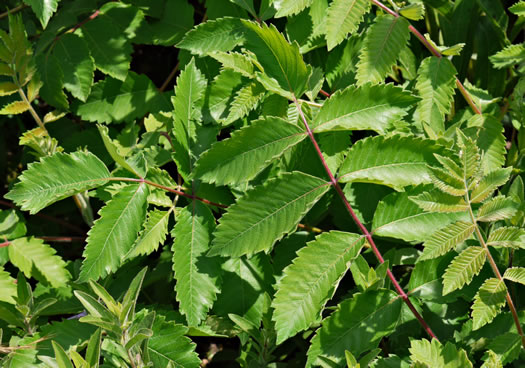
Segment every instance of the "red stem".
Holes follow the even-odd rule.
[[[294,96],[294,102],[305,127],[308,135],[324,168],[330,179],[332,185],[335,189],[342,200],[347,210],[354,221],[366,238],[379,262],[383,264],[384,260],[373,239],[372,236],[368,230],[359,219],[353,210],[338,182],[325,161],[324,156],[303,113],[300,105]],[[399,284],[392,272],[387,268],[387,275],[398,293],[430,337],[439,341],[438,339],[429,326],[413,305],[407,295]]]
[[[409,29],[420,41],[435,57],[442,58],[443,56],[440,51],[433,47],[428,41],[416,28],[409,24]],[[475,104],[470,95],[458,78],[456,76],[456,84],[461,93],[472,110],[477,114],[482,114],[481,110]],[[398,13],[392,10],[378,0],[371,0],[374,4],[389,14],[395,17],[401,17]]]

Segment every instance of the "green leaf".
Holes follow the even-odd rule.
[[[269,250],[277,240],[294,229],[305,214],[330,188],[329,183],[321,179],[300,172],[286,173],[281,177],[267,182],[264,186],[257,187],[250,191],[233,205],[229,207],[227,211],[222,217],[219,225],[214,233],[214,238],[209,255],[220,255],[236,257],[246,254],[251,254],[264,250]]]
[[[424,365],[421,367],[462,368],[473,367],[466,353],[463,349],[458,349],[451,343],[448,341],[444,347],[437,339],[434,339],[430,342],[424,339],[422,340],[411,340],[411,347],[409,348],[411,360],[415,363],[420,363]]]
[[[424,242],[424,251],[417,261],[420,261],[435,258],[444,254],[445,254],[454,247],[470,237],[476,228],[476,225],[468,222],[458,221],[435,232]]]
[[[365,182],[381,184],[396,188],[430,182],[431,181],[427,165],[432,165],[436,160],[432,154],[443,152],[444,149],[433,141],[412,137],[396,136],[391,137],[377,136],[363,139],[354,144],[348,153],[345,161],[340,169],[340,182]]]
[[[100,360],[101,346],[101,339],[102,331],[99,327],[91,336],[89,340],[85,357],[86,362],[88,363],[89,367],[97,366]]]
[[[254,110],[266,95],[266,90],[259,82],[253,81],[237,91],[233,101],[232,101],[229,113],[227,117],[223,122],[223,124],[229,124],[248,115],[250,111]]]
[[[79,103],[73,104],[73,110],[77,114],[84,120],[101,123],[122,122],[130,122],[136,119],[144,116],[149,112],[168,111],[170,108],[168,100],[160,94],[149,78],[144,75],[139,75],[130,71],[124,81],[122,81],[109,77],[95,84],[90,95],[85,103]]]
[[[4,267],[0,266],[0,289],[2,292],[0,295],[0,301],[5,302],[11,304],[16,304],[17,291],[16,280],[10,276],[8,272],[4,270]]]
[[[18,92],[18,85],[12,82],[0,82],[0,96],[6,96],[11,95],[17,92]]]
[[[330,362],[330,366],[342,366],[345,361],[345,350],[349,350],[354,356],[358,356],[362,353],[376,347],[384,336],[393,332],[397,324],[401,310],[402,302],[395,292],[387,290],[377,290],[357,294],[339,304],[335,312],[323,321],[321,328],[317,330],[316,334],[312,340],[308,353],[307,367],[320,365],[327,366],[323,361]],[[371,324],[375,328],[370,328]]]
[[[400,9],[399,10],[399,14],[410,20],[421,20],[425,15],[425,7],[423,3],[413,3],[405,6]]]
[[[116,79],[123,81],[126,79],[130,65],[133,48],[130,42],[123,31],[110,19],[106,17],[98,17],[87,22],[80,28],[75,31],[84,38],[89,48],[97,68],[104,73]]]
[[[121,313],[119,317],[121,324],[126,325],[130,321],[134,321],[136,306],[140,290],[142,286],[147,270],[147,266],[140,270],[130,283],[128,288],[123,298],[122,304],[122,308]]]
[[[487,240],[487,245],[498,247],[525,248],[525,241],[521,239],[525,237],[525,229],[520,228],[516,227],[501,227],[491,232]]]
[[[242,75],[236,72],[231,69],[225,68],[214,78],[206,92],[204,107],[203,122],[205,124],[211,122],[222,122],[227,118],[233,95],[240,89],[243,84]]]
[[[525,16],[525,2],[523,1],[519,1],[511,6],[510,8],[509,6],[509,11],[521,17]]]
[[[140,233],[133,246],[133,247],[127,255],[126,258],[131,259],[141,255],[147,255],[155,251],[165,242],[168,231],[168,226],[170,215],[172,211],[171,209],[167,211],[155,210],[148,212],[148,216],[143,229]]]
[[[9,103],[1,108],[0,111],[0,115],[17,115],[29,110],[30,106],[24,101],[15,101],[10,103]]]
[[[43,99],[51,105],[62,110],[67,110],[69,106],[69,103],[65,94],[62,90],[64,83],[64,76],[59,61],[55,55],[51,54],[52,55],[42,55],[37,58],[37,66],[40,76],[40,78],[43,84],[40,90],[40,94]]]
[[[293,93],[298,98],[305,92],[308,79],[311,72],[311,68],[306,66],[299,51],[297,43],[289,44],[282,34],[276,29],[274,25],[268,26],[266,24],[258,25],[255,23],[247,21],[242,21],[246,28],[246,47],[256,55],[258,61],[264,70],[264,74],[273,79],[284,91]]]
[[[191,51],[193,54],[204,55],[214,52],[226,52],[232,50],[235,46],[243,44],[244,40],[244,27],[239,18],[224,17],[216,20],[210,20],[197,26],[186,34],[182,40],[176,46],[179,48]]]
[[[495,68],[500,69],[505,68],[521,63],[525,60],[525,46],[522,44],[512,44],[505,47],[504,49],[489,57],[490,62],[491,61]]]
[[[41,158],[40,162],[31,163],[21,176],[19,181],[5,197],[12,200],[24,210],[29,210],[32,215],[45,207],[59,200],[101,185],[106,182],[110,174],[103,162],[90,152],[75,152],[70,154],[59,153]]]
[[[351,86],[332,95],[323,105],[311,127],[315,132],[335,130],[373,130],[383,135],[393,124],[405,116],[416,100],[410,93],[392,84],[380,85],[370,85],[369,84],[359,87]],[[352,101],[351,105],[348,101]]]
[[[488,357],[485,361],[481,368],[503,368],[503,367],[502,363],[497,354],[495,354],[492,350],[488,350]]]
[[[254,65],[252,59],[247,55],[236,52],[222,52],[218,51],[209,54],[209,56],[215,59],[221,63],[224,68],[230,69],[248,78],[254,78]]]
[[[359,86],[369,82],[376,84],[382,82],[396,61],[401,51],[405,48],[410,35],[408,27],[409,25],[408,21],[402,17],[393,17],[389,15],[380,15],[375,20],[375,22],[366,33],[365,44],[359,56],[359,61],[357,65],[357,71],[356,78]]]
[[[91,279],[96,280],[103,277],[116,270],[121,264],[125,256],[133,246],[146,215],[147,199],[149,192],[146,184],[142,183],[124,186],[100,211],[100,218],[95,221],[94,225],[88,233],[87,244],[83,254],[84,259],[78,282],[85,282]]]
[[[500,120],[490,115],[477,115],[468,121],[470,126],[471,121],[477,118],[478,121],[475,125],[479,124],[479,128],[476,125],[477,134],[476,143],[483,153],[481,164],[483,169],[483,173],[487,174],[504,166],[506,159],[507,152],[506,145],[506,138],[504,134],[504,128]]]
[[[454,196],[464,196],[467,191],[465,187],[465,181],[457,178],[454,174],[439,168],[434,167],[430,167],[431,179],[435,186],[443,192],[447,193]]]
[[[443,276],[443,295],[447,294],[457,289],[461,288],[466,284],[470,284],[470,283],[475,275],[479,274],[485,262],[486,256],[485,250],[479,246],[470,246],[463,251],[457,256],[454,259],[450,264]]]
[[[165,321],[165,317],[157,315],[153,327],[153,335],[148,341],[146,351],[149,358],[148,361],[152,362],[154,367],[164,368],[167,367],[199,367],[201,361],[195,351],[195,346],[190,339],[184,336],[188,330],[186,326],[176,324],[170,321]]]
[[[71,275],[66,268],[66,264],[60,256],[56,255],[56,250],[44,242],[40,239],[31,237],[27,238],[20,238],[12,241],[8,248],[9,256],[10,261],[22,271],[28,277],[35,276],[34,271],[35,268],[54,288],[66,287],[71,279]]]
[[[303,129],[280,118],[274,117],[267,117],[255,121],[250,125],[234,132],[230,138],[216,143],[200,157],[196,164],[195,171],[195,177],[207,182],[219,185],[238,184],[253,179],[267,166],[278,158],[289,149],[306,138],[306,134]]]
[[[185,315],[189,326],[198,326],[204,318],[216,299],[216,295],[220,292],[218,286],[218,276],[220,269],[220,261],[216,258],[203,257],[209,249],[212,231],[215,227],[215,219],[210,209],[202,203],[194,200],[186,207],[180,211],[177,217],[177,222],[172,232],[175,239],[172,249],[173,253],[173,267],[176,281],[175,290],[181,313]]]
[[[522,338],[518,333],[507,332],[495,337],[488,346],[488,348],[495,352],[503,364],[509,363],[518,358],[523,348],[522,345]]]
[[[470,203],[480,203],[493,194],[496,189],[501,186],[507,182],[512,172],[512,167],[502,168],[494,170],[490,172],[482,178],[475,188],[472,191],[470,197]]]
[[[504,279],[519,283],[525,285],[525,268],[521,267],[511,267],[506,270],[503,277]]]
[[[60,0],[24,0],[24,3],[31,6],[32,9],[44,29],[46,28],[49,21],[53,14],[57,10],[58,4]]]
[[[141,178],[146,177],[146,168],[141,166],[134,162],[127,162],[124,157],[124,154],[121,153],[122,146],[118,143],[114,142],[109,136],[109,131],[107,127],[103,125],[97,124],[97,127],[105,147],[108,152],[113,160],[117,163],[123,168]]]
[[[424,59],[418,71],[418,75],[415,88],[419,93],[421,100],[418,104],[415,114],[417,121],[428,123],[436,132],[444,132],[444,120],[445,114],[449,113],[453,102],[455,84],[456,80],[455,76],[457,72],[451,61],[444,57],[440,58],[432,56]]]
[[[397,193],[393,193],[383,198],[377,207],[374,215],[372,228],[375,235],[395,238],[404,240],[408,242],[425,240],[434,232],[436,228],[441,228],[451,223],[461,219],[466,220],[468,217],[466,213],[439,213],[423,211],[413,200],[413,198],[419,198],[421,193],[425,191],[429,187],[422,186],[408,189],[404,192]]]
[[[369,11],[371,2],[367,0],[334,0],[330,5],[327,11],[326,22],[326,36],[328,51],[330,51],[344,40],[350,34],[354,33],[357,29],[362,20],[364,15]]]
[[[463,180],[469,179],[476,173],[479,171],[481,164],[479,149],[474,141],[470,138],[464,135],[458,128],[456,131],[457,139],[457,144],[460,149],[459,154],[460,161],[463,172]]]
[[[277,18],[294,15],[299,13],[303,10],[308,7],[312,4],[314,0],[272,0],[271,2],[273,6],[277,11],[275,17]]]
[[[426,211],[434,212],[438,212],[449,213],[466,211],[469,207],[463,198],[451,195],[435,190],[431,191],[422,193],[417,196],[410,197],[409,199],[415,203],[422,209]]]
[[[75,97],[85,102],[90,94],[93,81],[95,66],[86,42],[76,34],[69,33],[61,36],[57,41],[53,50],[53,54],[60,62],[60,67],[63,73],[64,87]]]
[[[326,302],[332,297],[339,282],[346,272],[350,263],[359,253],[364,243],[363,237],[356,234],[332,231],[318,236],[315,241],[309,242],[306,247],[299,250],[292,264],[284,269],[283,276],[277,284],[275,297],[272,303],[274,311],[272,318],[275,322],[275,327],[277,334],[277,345],[298,332],[308,328],[315,322],[321,320],[321,313]]]
[[[501,310],[501,308],[505,305],[506,301],[505,299],[507,291],[504,281],[496,278],[489,278],[483,283],[475,297],[474,303],[472,306],[473,330],[476,330],[488,323],[492,321]]]
[[[479,209],[476,215],[477,221],[490,222],[504,219],[512,217],[520,206],[510,198],[503,196],[498,196],[484,203]]]
[[[61,345],[55,342],[56,341],[51,341],[55,355],[55,358],[59,368],[74,368],[67,354]]]

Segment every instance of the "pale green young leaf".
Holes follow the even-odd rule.
[[[266,90],[260,83],[254,80],[237,91],[235,96],[231,104],[230,110],[227,118],[222,121],[223,125],[228,125],[248,115],[250,111],[254,110],[256,108],[266,95]]]
[[[67,97],[63,91],[64,81],[64,75],[59,62],[55,55],[51,54],[52,55],[41,55],[37,59],[37,68],[40,75],[40,78],[43,84],[40,90],[40,94],[43,99],[51,105],[62,110],[68,110],[69,104]]]
[[[495,192],[495,190],[506,183],[510,177],[512,170],[512,166],[507,168],[502,168],[496,169],[490,172],[481,179],[477,185],[472,191],[470,195],[470,203],[478,203],[482,202]]]
[[[248,192],[233,205],[229,207],[226,213],[221,217],[219,225],[214,233],[214,238],[209,255],[220,255],[237,257],[245,254],[249,255],[264,250],[269,250],[277,240],[294,229],[304,215],[330,188],[329,183],[322,179],[299,172],[292,172],[273,180]]]
[[[2,293],[0,293],[0,301],[5,302],[11,304],[16,304],[15,299],[17,295],[17,289],[16,280],[10,276],[8,272],[4,270],[4,267],[0,266],[0,290],[2,290]]]
[[[434,185],[443,192],[453,196],[461,196],[465,195],[466,191],[465,184],[464,180],[458,179],[454,174],[439,168],[433,167],[429,167],[431,178]]]
[[[509,11],[521,17],[525,16],[525,1],[521,1],[517,2],[510,7],[509,6]]]
[[[364,243],[363,237],[356,234],[334,231],[322,234],[297,252],[297,256],[289,266],[284,269],[283,276],[277,284],[275,297],[272,303],[273,313],[272,318],[275,322],[278,344],[300,331],[306,329],[314,323],[321,320],[321,313],[326,302],[332,297],[339,282],[346,272],[350,263],[359,253]]]
[[[0,82],[0,96],[6,96],[11,95],[17,92],[18,92],[18,87],[15,83],[11,82]]]
[[[443,276],[443,295],[447,294],[457,289],[461,288],[465,285],[470,283],[475,275],[479,274],[485,262],[486,256],[485,250],[479,246],[470,246],[463,251],[457,256],[454,259],[449,265]]]
[[[322,365],[328,366],[322,362],[330,362],[330,366],[342,366],[345,362],[345,350],[349,350],[353,355],[358,356],[362,353],[376,347],[384,336],[393,332],[398,322],[402,306],[402,302],[395,292],[383,289],[355,294],[352,298],[344,300],[330,316],[323,321],[321,328],[317,330],[316,334],[312,340],[308,353],[307,367]],[[370,328],[372,324],[374,328]]]
[[[493,198],[483,204],[479,209],[476,215],[477,221],[488,222],[500,220],[512,217],[518,209],[519,205],[515,202],[511,198],[503,196],[500,196]]]
[[[312,4],[314,0],[271,0],[272,5],[277,11],[274,17],[278,18],[292,15],[297,14]]]
[[[495,68],[500,69],[515,65],[521,63],[525,60],[525,48],[523,44],[512,44],[505,47],[504,49],[489,57],[490,62],[491,61]]]
[[[164,244],[168,230],[168,223],[172,209],[167,211],[155,210],[148,212],[148,217],[141,231],[132,248],[126,256],[127,259],[131,259],[141,255],[147,255],[157,250],[160,245]]]
[[[59,344],[56,342],[52,340],[51,342],[54,350],[55,358],[59,368],[74,368],[72,363],[63,347]]]
[[[3,106],[0,110],[0,115],[17,115],[29,110],[29,105],[24,101],[14,101]]]
[[[46,28],[49,21],[53,14],[57,10],[58,4],[60,0],[24,0],[24,3],[31,6],[32,9],[44,29]]]
[[[175,274],[176,283],[175,287],[177,299],[181,313],[185,315],[189,326],[197,326],[203,320],[216,299],[216,295],[220,292],[218,285],[218,275],[220,271],[220,262],[218,258],[212,258],[203,256],[209,249],[211,234],[215,226],[215,220],[211,211],[207,206],[198,201],[192,201],[188,206],[181,210],[177,216],[177,222],[172,232],[175,239],[172,249],[173,253],[173,270]]]
[[[444,148],[432,141],[414,137],[397,135],[392,137],[376,136],[363,139],[354,144],[348,153],[347,157],[340,170],[339,182],[367,182],[381,184],[396,188],[430,182],[430,175],[427,165],[434,165],[436,161],[433,153],[444,153]]]
[[[442,156],[438,154],[434,154],[435,157],[439,162],[442,166],[445,171],[450,175],[454,176],[456,179],[460,180],[464,180],[463,174],[464,174],[462,169],[461,168],[457,163],[457,162],[449,157]]]
[[[487,245],[498,247],[525,248],[525,229],[520,228],[516,227],[501,227],[491,232],[487,240]]]
[[[354,33],[357,29],[365,14],[370,10],[371,2],[367,0],[335,0],[330,5],[327,11],[326,26],[326,36],[328,51],[331,50],[339,44],[350,34]]]
[[[469,206],[462,197],[453,196],[436,190],[431,191],[422,193],[416,196],[409,197],[409,199],[416,203],[420,208],[426,211],[435,212],[451,213],[454,212],[462,212],[468,210]]]
[[[146,215],[147,199],[149,192],[146,183],[127,185],[119,191],[100,211],[100,218],[95,221],[94,225],[88,233],[87,244],[83,254],[84,259],[79,278],[79,282],[85,282],[91,279],[95,280],[104,277],[118,268],[126,255],[132,247]]]
[[[467,222],[459,221],[434,232],[424,243],[424,251],[417,261],[420,261],[435,258],[444,254],[445,254],[454,247],[469,238],[475,230],[476,225]]]
[[[36,269],[54,288],[66,287],[71,279],[71,275],[66,268],[66,264],[60,256],[56,255],[56,250],[44,242],[40,239],[31,237],[27,238],[20,238],[11,242],[8,248],[9,257],[10,261],[22,271],[28,277],[35,276],[31,270]]]
[[[359,56],[359,61],[357,65],[357,73],[356,78],[359,86],[369,82],[376,84],[382,82],[396,61],[400,53],[405,47],[410,36],[408,27],[409,25],[408,21],[402,17],[393,17],[389,15],[381,15],[376,18],[375,22],[370,28],[366,34],[365,44]]]
[[[258,61],[264,70],[264,74],[268,77],[275,80],[280,88],[287,92],[294,94],[298,99],[305,91],[307,82],[311,71],[311,67],[307,67],[302,58],[297,43],[290,44],[278,30],[274,25],[268,26],[265,24],[259,25],[255,23],[247,21],[243,21],[246,31],[246,45],[255,55]]]
[[[416,98],[402,89],[391,84],[381,85],[370,85],[369,84],[359,87],[351,86],[332,95],[330,99],[325,102],[311,126],[315,132],[338,130],[373,130],[381,134],[385,133],[393,124],[405,116],[416,101]],[[347,102],[352,100],[352,104]]]
[[[374,234],[380,236],[391,237],[404,240],[410,242],[424,240],[430,236],[435,230],[458,220],[466,220],[468,216],[466,212],[450,213],[427,212],[421,209],[412,199],[425,192],[428,187],[422,186],[408,189],[404,192],[393,193],[383,198],[375,210],[372,227]]]
[[[506,298],[507,289],[504,281],[496,278],[489,278],[483,283],[475,297],[472,307],[473,330],[476,330],[489,323],[499,314],[506,301],[505,296]]]
[[[89,50],[85,40],[74,34],[69,33],[63,35],[57,40],[53,49],[53,54],[60,62],[60,66],[63,72],[64,86],[73,96],[85,102],[90,94],[93,81],[95,66]]]
[[[119,316],[120,323],[125,326],[129,321],[133,321],[135,316],[136,306],[138,298],[147,270],[147,266],[139,271],[134,277],[127,289],[123,297],[121,310]]]
[[[422,363],[421,367],[452,368],[468,368],[473,366],[468,357],[466,352],[462,349],[457,350],[456,346],[449,342],[448,341],[444,347],[436,338],[429,341],[425,339],[420,340],[412,340],[410,344],[412,346],[409,348],[410,354],[410,359],[415,363]]]
[[[519,283],[525,285],[525,268],[521,267],[511,267],[506,270],[504,274],[504,279]]]
[[[492,351],[493,350],[488,350],[488,356],[481,367],[482,368],[503,368],[503,365],[497,354]]]
[[[225,17],[214,20],[210,20],[197,26],[193,29],[186,33],[184,37],[176,46],[181,49],[190,50],[193,54],[204,55],[214,52],[226,52],[231,50],[237,46],[243,44],[244,40],[244,27],[239,18]]]
[[[146,351],[147,360],[153,363],[152,367],[199,367],[201,361],[195,351],[196,345],[185,335],[189,329],[185,326],[177,324],[171,321],[166,321],[164,316],[157,315],[152,329],[154,334],[148,341]]]
[[[133,50],[131,43],[124,32],[112,21],[106,17],[98,17],[86,23],[75,32],[84,38],[89,48],[97,68],[104,73],[116,79],[123,81],[126,79],[130,66],[131,58],[131,54]]]
[[[122,122],[130,122],[136,119],[144,116],[149,112],[168,111],[170,107],[168,100],[160,94],[148,77],[144,75],[140,75],[130,71],[127,75],[124,81],[108,77],[94,85],[91,93],[85,103],[80,103],[72,104],[74,112],[87,121],[103,123]]]
[[[101,160],[91,153],[87,152],[75,152],[70,154],[59,153],[41,158],[39,162],[29,164],[27,168],[20,177],[20,180],[4,198],[12,200],[24,210],[29,210],[32,215],[45,207],[57,201],[89,189],[95,188],[105,183],[110,176],[108,169]]]
[[[476,144],[472,139],[468,137],[458,129],[456,131],[457,140],[457,144],[459,148],[459,157],[461,165],[463,172],[463,179],[470,179],[473,175],[479,171],[481,163],[479,149]]]
[[[450,112],[454,96],[455,80],[456,70],[451,61],[446,58],[439,58],[431,56],[422,61],[418,71],[418,75],[415,87],[421,98],[415,113],[416,120],[420,122],[426,122],[435,130],[439,132],[444,132],[444,115]]]
[[[306,133],[298,126],[276,117],[267,117],[255,121],[250,125],[233,133],[231,138],[216,143],[200,157],[195,166],[195,177],[207,182],[219,185],[236,184],[251,180],[267,166],[289,149],[306,138]]]
[[[425,7],[423,3],[413,3],[405,6],[400,9],[399,10],[399,14],[410,20],[421,20],[425,15]]]
[[[223,68],[227,68],[239,73],[248,78],[254,78],[254,66],[253,62],[250,57],[245,54],[240,53],[236,52],[225,52],[217,51],[209,54],[209,56],[220,62],[222,64]]]

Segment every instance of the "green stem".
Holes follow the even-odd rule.
[[[31,114],[36,122],[40,128],[44,130],[44,131],[49,137],[49,134],[43,122],[40,118],[27,98],[27,97],[21,86],[19,85],[18,81],[14,81],[18,84],[19,87],[18,92],[22,99],[27,105]]]
[[[489,249],[479,228],[475,217],[473,212],[468,192],[468,186],[465,181],[465,188],[466,190],[465,199],[468,204],[468,211],[472,222],[475,226],[475,233],[477,237],[479,242],[485,250],[486,256],[492,269],[494,274],[501,282],[505,282],[500,272],[494,259],[491,254]],[[520,335],[523,347],[525,348],[525,338],[518,316],[517,311],[515,307],[509,292],[506,287],[506,299],[519,335]]]

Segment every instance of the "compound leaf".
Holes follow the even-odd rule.
[[[276,18],[288,16],[292,15],[297,14],[312,4],[314,0],[272,0],[272,5],[277,11],[275,15]]]
[[[49,21],[55,11],[57,10],[58,4],[60,0],[24,0],[24,3],[30,5],[33,11],[45,30]]]
[[[485,250],[479,246],[470,246],[463,251],[457,256],[456,256],[447,269],[443,277],[443,295],[447,294],[470,283],[475,275],[479,274],[485,262],[486,256]]]
[[[347,157],[339,171],[340,175],[339,182],[365,182],[381,184],[396,188],[430,182],[431,181],[427,165],[432,165],[436,160],[433,153],[443,153],[443,148],[433,141],[412,137],[396,136],[389,137],[379,136],[366,138],[358,141],[348,152]]]
[[[327,11],[326,28],[326,36],[328,51],[331,50],[339,44],[350,34],[354,33],[357,29],[364,16],[370,9],[371,2],[367,0],[334,0],[330,5]]]
[[[31,237],[27,238],[23,237],[15,240],[11,242],[8,248],[9,256],[10,261],[22,271],[28,277],[35,276],[31,271],[35,269],[54,287],[66,287],[72,276],[66,268],[66,264],[60,256],[56,255],[55,249],[43,242],[43,240]]]
[[[45,207],[57,201],[75,194],[104,184],[110,176],[108,169],[100,159],[91,153],[87,152],[75,152],[70,154],[56,153],[54,155],[41,158],[40,162],[30,163],[21,176],[19,181],[5,197],[12,200],[24,210],[29,210],[32,215]]]
[[[235,184],[251,180],[267,166],[289,149],[307,137],[303,129],[280,118],[274,117],[267,117],[255,121],[250,125],[233,133],[231,138],[215,143],[209,150],[204,153],[196,163],[195,172],[196,177],[206,182],[214,183],[218,185]]]
[[[172,210],[165,211],[159,210],[155,210],[148,212],[148,217],[144,225],[144,227],[134,244],[132,249],[125,258],[130,259],[142,255],[147,255],[157,250],[160,245],[164,243],[168,232],[168,224],[170,215]]]
[[[504,279],[505,279],[525,285],[525,268],[521,267],[511,267],[506,270],[504,275]]]
[[[247,254],[249,255],[264,250],[268,250],[285,234],[293,230],[304,215],[330,187],[327,181],[300,172],[286,173],[281,177],[270,181],[266,184],[249,191],[227,210],[220,220],[220,223],[214,233],[214,238],[209,255],[219,255],[237,257]]]
[[[17,291],[17,287],[16,280],[12,277],[10,275],[7,271],[5,271],[3,266],[0,266],[0,288],[2,292],[0,295],[0,301],[5,302],[11,304],[16,304]]]
[[[322,322],[322,327],[317,332],[311,343],[308,353],[307,367],[322,365],[321,362],[326,361],[331,362],[330,366],[342,366],[345,361],[345,350],[349,350],[354,356],[358,356],[363,352],[375,348],[379,343],[382,337],[392,332],[395,328],[398,322],[401,310],[402,302],[395,292],[383,289],[356,294],[350,299],[344,300],[330,316]],[[370,328],[372,324],[374,328]]]
[[[501,310],[501,308],[505,305],[506,301],[505,299],[507,291],[504,281],[496,278],[489,278],[483,283],[475,297],[474,303],[472,306],[473,330],[476,330],[488,323],[492,321]]]
[[[408,21],[402,17],[393,17],[389,15],[381,15],[376,18],[375,23],[371,26],[366,35],[365,44],[359,56],[359,61],[357,65],[357,71],[356,78],[359,86],[369,82],[376,84],[382,82],[387,74],[391,69],[398,57],[401,51],[405,48],[410,35],[408,27],[409,25]]]
[[[523,44],[513,44],[509,45],[502,50],[491,56],[489,58],[495,68],[500,69],[505,68],[521,63],[525,57],[525,48]]]
[[[483,177],[477,185],[472,191],[470,197],[470,201],[473,203],[480,203],[493,194],[496,189],[501,186],[507,182],[510,176],[512,171],[512,166],[507,168],[502,168],[493,170]]]
[[[457,245],[461,243],[469,237],[471,236],[475,229],[476,225],[468,222],[458,221],[435,232],[424,242],[424,251],[417,261],[420,261],[435,258],[444,254]]]
[[[211,210],[202,203],[194,200],[186,207],[180,211],[177,217],[177,222],[172,232],[175,239],[173,246],[173,266],[176,282],[175,288],[180,307],[180,312],[186,316],[189,326],[197,326],[203,320],[216,299],[216,295],[221,291],[217,288],[220,263],[217,258],[203,257],[209,249],[211,234],[215,226],[215,220]]]
[[[385,133],[392,124],[398,121],[408,113],[408,111],[416,100],[410,93],[392,84],[380,85],[371,85],[367,84],[360,87],[351,86],[342,91],[339,91],[332,95],[331,98],[324,103],[311,128],[316,132],[336,130],[373,130],[381,134]],[[352,100],[352,104],[347,102]]]
[[[498,196],[484,203],[479,209],[476,216],[478,221],[488,222],[500,220],[512,217],[518,209],[518,204],[508,197],[502,196]]]
[[[79,277],[79,282],[85,282],[90,279],[95,280],[104,277],[110,273],[116,271],[135,242],[137,235],[146,216],[147,198],[149,191],[145,183],[126,185],[99,211],[100,218],[96,220],[92,228],[88,233],[87,244],[83,254],[84,260]]]
[[[413,362],[423,364],[421,365],[414,365],[414,367],[427,367],[460,368],[464,367],[467,368],[472,367],[472,364],[468,358],[467,353],[462,349],[457,350],[456,346],[449,342],[448,341],[444,347],[440,342],[435,339],[429,341],[424,339],[422,340],[411,340],[410,357]]]
[[[272,303],[274,311],[272,318],[275,322],[278,344],[302,330],[306,329],[313,323],[321,319],[321,312],[327,301],[332,297],[339,282],[347,270],[351,261],[359,254],[364,242],[362,237],[356,234],[332,231],[318,236],[315,241],[309,242],[306,247],[299,250],[292,264],[285,268],[283,272],[283,277],[277,284],[275,297]]]
[[[36,59],[37,61],[37,68],[40,75],[40,78],[43,84],[40,90],[40,94],[43,99],[51,105],[62,110],[68,110],[69,105],[67,97],[63,91],[64,81],[64,75],[59,62],[55,55],[51,54],[52,55],[42,55]]]
[[[520,228],[516,227],[501,227],[491,232],[487,240],[487,245],[498,247],[525,248],[525,241],[521,239],[525,237],[525,229]]]
[[[451,195],[435,190],[431,191],[422,193],[416,196],[410,197],[410,199],[415,203],[422,209],[426,211],[433,212],[438,212],[449,213],[466,211],[469,207],[463,198]]]

